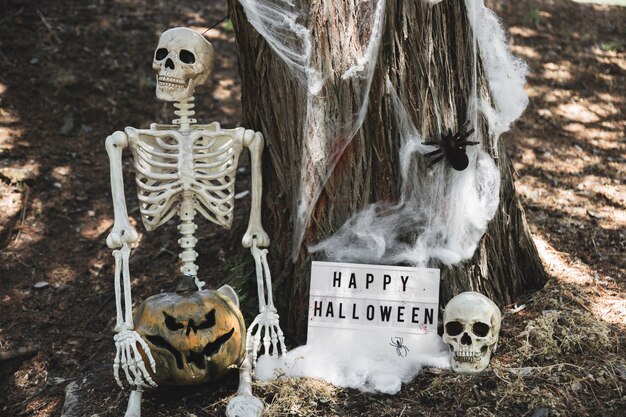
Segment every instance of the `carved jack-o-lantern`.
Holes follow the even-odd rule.
[[[158,384],[191,385],[213,380],[225,374],[231,365],[240,365],[244,358],[246,329],[244,320],[238,307],[237,297],[231,287],[225,286],[215,291],[206,290],[182,293],[164,293],[149,297],[136,311],[135,328],[149,346],[156,363],[156,373],[149,371]]]

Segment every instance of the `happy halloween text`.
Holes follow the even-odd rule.
[[[432,303],[420,298],[426,290],[419,287],[417,280],[408,273],[401,273],[370,271],[357,271],[345,270],[326,270],[321,278],[324,282],[312,289],[309,310],[309,320],[311,324],[318,323],[343,323],[349,325],[365,325],[372,324],[397,327],[426,327],[431,328],[435,326],[437,302]]]

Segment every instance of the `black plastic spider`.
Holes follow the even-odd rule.
[[[397,354],[402,357],[408,356],[407,355],[409,351],[409,348],[403,345],[403,338],[401,337],[391,337],[391,341],[390,345],[396,348]]]
[[[455,170],[460,171],[466,169],[469,164],[469,160],[466,151],[466,147],[479,144],[480,143],[467,140],[474,131],[474,129],[467,131],[469,122],[465,122],[459,131],[454,135],[449,128],[441,137],[440,141],[435,140],[422,143],[425,145],[438,146],[441,148],[423,155],[426,157],[437,157],[429,163],[429,168],[445,158]]]

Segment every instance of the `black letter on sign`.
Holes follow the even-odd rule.
[[[425,310],[425,314],[424,325],[427,322],[432,325],[433,323],[434,310],[431,308]]]
[[[355,273],[353,272],[351,275],[349,284],[349,288],[353,288],[355,289],[357,288],[356,281]]]
[[[383,290],[386,290],[387,285],[391,282],[391,276],[389,275],[384,275]]]
[[[374,281],[374,276],[375,275],[367,273],[369,274],[366,274],[366,289],[369,289],[369,285]]]
[[[402,323],[404,322],[403,316],[405,307],[403,306],[399,306],[397,310],[397,322]]]
[[[353,304],[353,311],[352,318],[355,320],[357,320],[361,319],[356,315],[356,304],[357,303]]]
[[[403,292],[407,291],[406,290],[406,287],[409,277],[410,276],[401,276],[402,283],[403,287]]]
[[[391,313],[392,311],[392,306],[380,306],[381,315],[382,321],[386,321],[389,322]]]
[[[418,307],[413,307],[412,312],[412,323],[417,324],[419,324],[419,316],[418,318],[420,308]]]
[[[339,318],[341,319],[345,319],[345,316],[343,314],[343,303],[339,303]]]
[[[366,313],[368,321],[372,321],[374,319],[374,315],[375,309],[373,305],[369,305],[368,304]]]
[[[315,301],[314,308],[314,316],[318,316],[321,317],[322,313],[322,301]]]
[[[328,302],[328,305],[326,313],[326,317],[332,317],[334,318],[333,306],[332,302]]]
[[[340,287],[341,285],[341,272],[339,272],[339,273],[335,271],[334,274],[333,283],[333,287]]]

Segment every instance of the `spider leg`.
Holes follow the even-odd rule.
[[[429,141],[425,142],[422,142],[422,145],[434,146],[438,146],[439,144],[439,142],[437,141]]]
[[[430,163],[428,167],[430,168],[431,167],[436,163],[444,159],[445,156],[442,154],[436,158]]]
[[[470,121],[468,118],[462,125],[459,131],[460,132],[465,132],[469,126]],[[473,128],[472,131],[473,133]]]
[[[436,155],[442,152],[441,149],[437,149],[437,150],[430,152],[426,154],[423,155],[426,157],[431,157]]]
[[[457,134],[458,135],[456,139],[456,141],[463,141],[468,138],[469,138],[470,135],[473,134],[475,130],[473,129],[470,130],[462,134],[461,135],[462,131]]]
[[[470,141],[463,141],[459,143],[458,142],[457,146],[462,147],[471,146],[480,144],[480,142]]]

